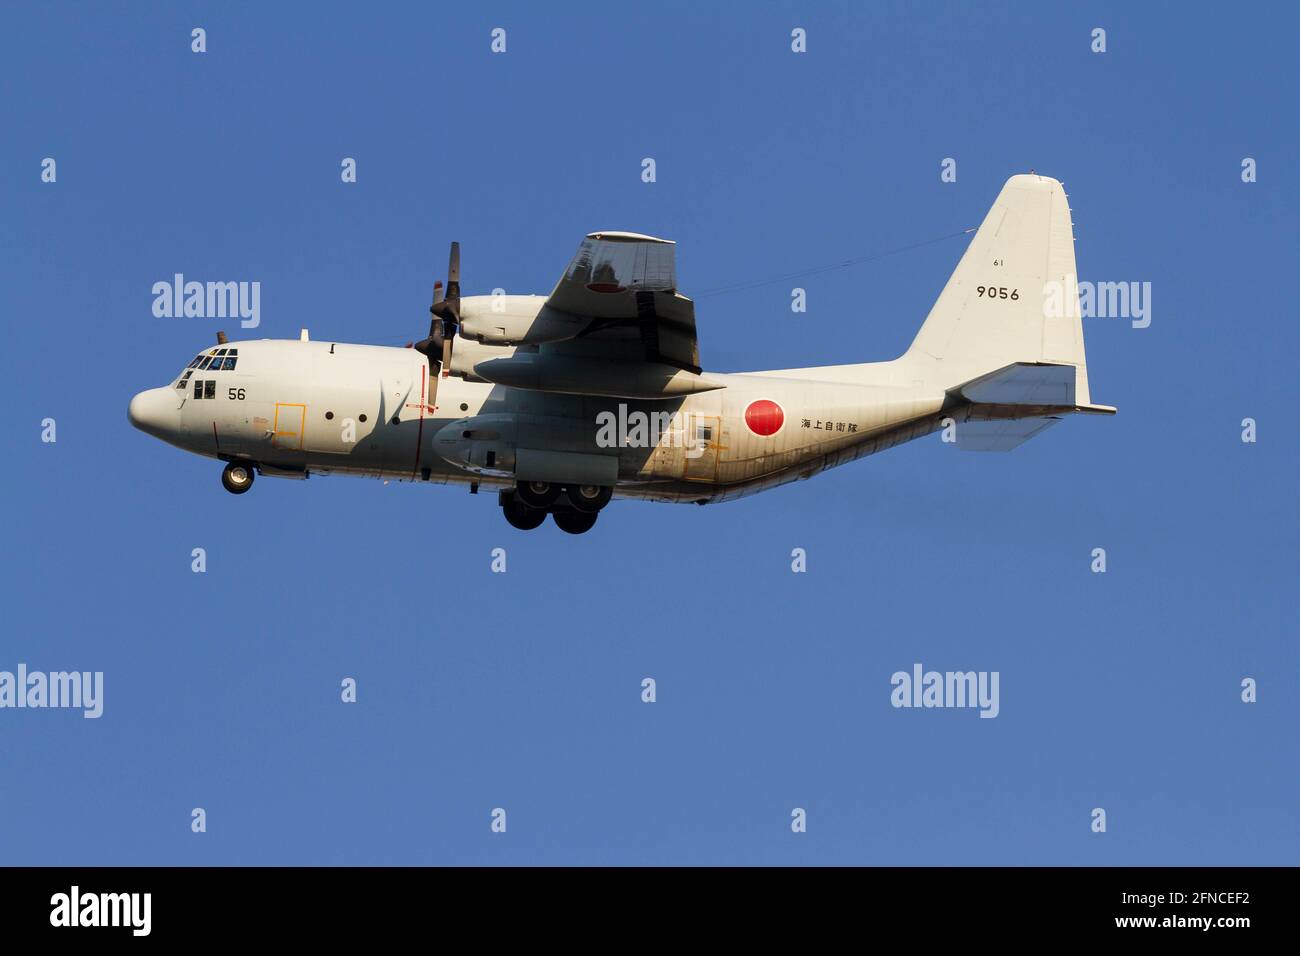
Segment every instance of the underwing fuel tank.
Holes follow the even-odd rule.
[[[488,414],[461,419],[444,426],[434,437],[434,448],[439,455],[451,464],[476,474],[511,479],[614,484],[618,469],[618,448],[602,449],[595,444],[598,428],[594,421],[585,423],[575,419],[511,414]]]

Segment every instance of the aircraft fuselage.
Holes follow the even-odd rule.
[[[735,497],[806,476],[888,446],[879,439],[910,423],[925,422],[924,433],[934,429],[945,398],[943,391],[897,384],[836,383],[782,377],[783,373],[711,375],[723,388],[657,401],[552,393],[443,376],[438,382],[436,404],[430,404],[430,363],[414,349],[315,341],[263,340],[228,344],[238,355],[235,369],[194,369],[174,385],[142,393],[132,404],[131,418],[139,427],[185,450],[226,461],[245,460],[272,475],[350,474],[384,479],[512,487],[519,471],[565,461],[610,470],[615,496],[701,503]]]

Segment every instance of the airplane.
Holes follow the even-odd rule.
[[[428,337],[400,348],[311,340],[305,328],[298,340],[228,341],[223,332],[169,384],[133,396],[127,417],[136,428],[187,451],[223,461],[222,484],[233,495],[248,492],[257,475],[290,478],[337,474],[494,489],[507,522],[521,530],[537,529],[549,514],[562,532],[584,534],[613,498],[703,504],[730,500],[793,482],[943,429],[952,429],[958,449],[1008,451],[1072,413],[1115,414],[1116,408],[1091,403],[1078,302],[1071,212],[1061,183],[1044,175],[1018,174],[1008,179],[905,354],[891,361],[724,374],[701,369],[692,300],[678,292],[673,241],[625,231],[588,234],[550,295],[460,295],[460,244],[452,242],[447,283],[435,282]],[[1065,288],[1064,307],[1047,308],[1052,288]]]

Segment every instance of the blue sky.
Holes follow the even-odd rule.
[[[0,363],[9,423],[0,669],[104,671],[104,717],[62,711],[0,710],[0,862],[23,864],[1297,864],[1296,438],[1293,428],[1298,130],[1291,5],[664,4],[643,5],[8,4],[0,18],[0,296],[5,334]],[[424,334],[430,282],[460,239],[466,292],[548,292],[585,232],[619,228],[673,237],[686,295],[870,254],[977,226],[1007,176],[1033,168],[1064,181],[1073,205],[1081,279],[1152,282],[1152,325],[1085,320],[1093,401],[1120,406],[1118,417],[1069,420],[1008,455],[963,455],[933,437],[767,494],[710,508],[616,502],[587,536],[510,530],[490,495],[356,479],[264,480],[246,497],[225,494],[216,465],[136,433],[125,419],[130,395],[172,377],[222,323],[152,316],[150,286],[173,275],[262,282],[262,335],[400,344]],[[789,282],[699,298],[702,364],[719,372],[888,359],[905,349],[963,251],[957,239],[807,279],[808,313],[791,314]],[[932,669],[999,671],[1001,714],[891,708],[889,675],[919,662]],[[342,157],[358,159],[358,183],[340,183]],[[358,703],[339,702],[342,678],[358,680]],[[192,27],[207,28],[208,53],[190,52]],[[508,573],[489,572],[494,547],[508,549]],[[1258,703],[1239,701],[1242,678],[1258,680]],[[807,549],[808,573],[790,573],[792,548]],[[794,26],[808,30],[808,53],[789,51]],[[208,833],[190,832],[191,808],[207,810]],[[507,833],[489,832],[492,808],[508,811]],[[790,832],[793,807],[807,809],[808,833]],[[1090,832],[1091,808],[1106,808],[1107,833]],[[207,549],[207,573],[190,572],[192,548]],[[1257,159],[1258,183],[1241,182],[1242,158]],[[1258,442],[1240,441],[1242,418],[1258,420]],[[39,181],[45,156],[57,158],[57,183]],[[957,183],[939,181],[943,158],[957,159]],[[496,26],[507,29],[507,53],[488,51]],[[57,443],[40,442],[43,418],[57,419]],[[1106,574],[1089,572],[1094,547],[1108,553]],[[658,681],[657,703],[639,700],[645,676]],[[1096,26],[1107,29],[1107,53],[1089,51]],[[657,160],[657,183],[639,180],[645,156]]]

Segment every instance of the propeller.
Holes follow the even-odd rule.
[[[429,310],[432,315],[428,337],[414,344],[415,349],[425,355],[429,363],[431,384],[428,405],[435,405],[439,372],[445,379],[449,374],[454,340],[460,324],[460,251],[458,242],[451,242],[446,290],[441,281],[435,281],[432,302]]]

